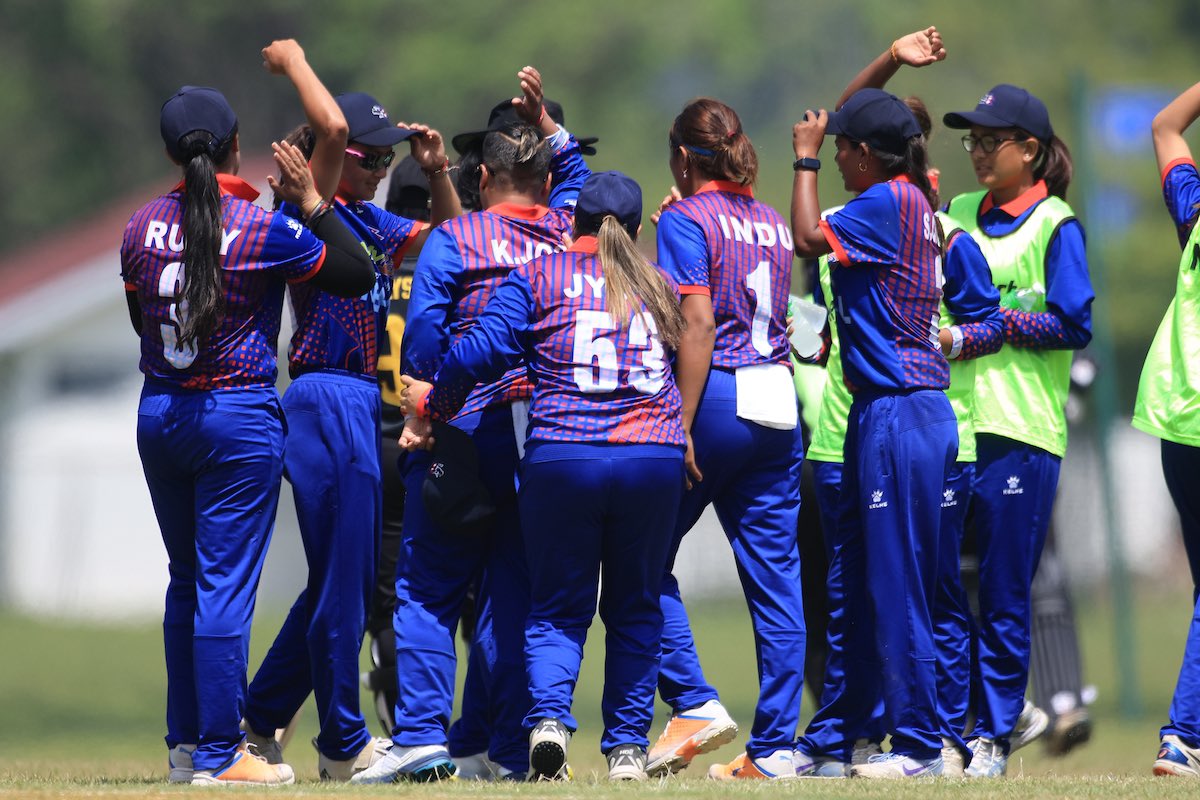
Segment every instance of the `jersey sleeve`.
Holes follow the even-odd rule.
[[[895,224],[899,211],[896,200],[887,183],[875,185],[847,203],[839,210],[825,216],[819,224],[841,266],[857,264],[898,264],[901,239],[900,225]]]
[[[709,249],[702,228],[684,214],[669,208],[660,217],[657,230],[658,263],[662,270],[678,284],[681,294],[711,294],[709,276]]]
[[[138,241],[143,237],[144,226],[141,221],[143,215],[139,212],[129,221],[123,233],[120,254],[121,269],[120,273],[127,290],[134,290],[132,279],[137,268]]]
[[[534,300],[529,265],[524,265],[509,274],[497,287],[472,328],[451,348],[438,372],[428,399],[428,406],[434,419],[448,420],[458,413],[475,384],[491,382],[522,362],[526,348],[526,335],[531,323],[534,310]]]
[[[398,268],[412,244],[421,232],[431,226],[427,223],[397,215],[371,204],[362,204],[372,215],[371,225],[379,232],[379,240],[394,266]]]
[[[281,213],[273,213],[268,231],[265,237],[260,261],[266,269],[281,272],[284,278],[293,283],[306,281],[319,271],[325,256],[325,244],[298,220]]]
[[[432,231],[423,248],[414,271],[406,325],[402,342],[402,367],[404,372],[422,380],[432,382],[449,347],[449,328],[450,316],[455,306],[458,278],[463,268],[462,258],[456,242],[443,226]]]
[[[1190,159],[1179,159],[1169,164],[1162,174],[1162,186],[1164,198],[1168,211],[1176,227],[1181,247],[1186,244],[1200,209],[1200,175],[1194,162]]]
[[[1045,266],[1047,311],[1043,312],[1026,312],[1005,308],[1002,312],[1005,318],[1005,341],[1015,346],[1045,349],[1079,349],[1085,347],[1091,340],[1091,320],[1090,311],[1094,296],[1087,264],[1083,228],[1077,220],[1072,219],[1063,223],[1054,234],[1047,249]]]
[[[999,293],[992,281],[990,266],[975,240],[967,233],[959,231],[950,240],[947,246],[944,268],[945,282],[943,288],[944,301],[962,336],[962,346],[958,359],[970,359],[997,352],[1003,344],[1004,321],[999,305]]]
[[[557,133],[548,140],[553,151],[550,169],[552,180],[551,192],[548,203],[550,208],[571,208],[575,206],[578,194],[586,180],[592,173],[582,156],[581,148],[576,138],[560,126]]]

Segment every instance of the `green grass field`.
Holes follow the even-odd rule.
[[[1096,726],[1092,742],[1063,759],[1049,759],[1036,744],[1013,756],[1007,781],[986,784],[942,781],[897,786],[855,781],[800,781],[787,786],[716,785],[702,780],[708,764],[736,756],[735,744],[700,759],[681,776],[639,787],[611,786],[600,779],[604,762],[597,748],[603,629],[597,623],[589,644],[574,708],[582,726],[572,744],[571,759],[578,779],[571,785],[470,785],[465,782],[423,787],[325,787],[316,782],[316,755],[308,741],[315,734],[316,714],[309,704],[287,755],[301,783],[278,792],[316,797],[343,793],[385,796],[401,791],[420,797],[608,797],[641,793],[666,797],[769,793],[818,797],[1196,797],[1200,782],[1152,778],[1149,772],[1157,744],[1157,732],[1173,689],[1190,608],[1187,592],[1153,589],[1139,595],[1135,651],[1142,713],[1128,718],[1118,717],[1114,647],[1107,618],[1110,610],[1101,598],[1079,603],[1087,680],[1099,686],[1100,696],[1093,708]],[[191,789],[165,785],[163,702],[165,682],[159,625],[77,625],[0,613],[0,720],[0,796],[60,797],[101,796],[172,797]],[[756,692],[753,647],[746,613],[739,598],[696,606],[693,618],[706,670],[735,718],[749,722]],[[255,626],[252,661],[257,664],[282,618],[277,614],[263,614]],[[652,737],[660,730],[666,708],[660,707]],[[805,695],[804,714],[812,713],[811,699]],[[364,694],[364,710],[373,708]]]

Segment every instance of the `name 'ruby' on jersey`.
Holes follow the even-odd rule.
[[[369,254],[375,266],[376,282],[372,291],[358,298],[341,298],[305,284],[291,286],[289,292],[294,331],[289,350],[289,369],[292,377],[313,370],[330,368],[372,376],[376,373],[380,341],[386,333],[386,323],[392,288],[392,275],[415,238],[427,225],[386,211],[366,202],[345,202],[339,197],[334,204],[335,211]],[[300,213],[294,206],[286,205],[282,209],[292,217],[299,217]]]
[[[528,438],[534,441],[685,445],[680,396],[652,315],[643,308],[636,310],[626,328],[620,330],[606,309],[604,270],[595,254],[596,238],[582,236],[567,252],[552,254],[515,270],[497,289],[475,328],[452,348],[438,374],[434,390],[429,394],[429,408],[437,418],[452,415],[475,383],[526,357],[534,379]]]
[[[732,182],[712,181],[700,188],[695,194],[671,205],[660,217],[658,228],[658,259],[664,271],[676,280],[682,294],[710,294],[716,328],[712,362],[715,367],[729,369],[758,364],[788,362],[789,347],[786,335],[786,316],[793,252],[791,229],[776,210],[754,199],[751,189]]]
[[[180,297],[186,266],[180,261],[183,249],[183,184],[139,209],[125,228],[121,250],[122,274],[128,291],[136,291],[143,322],[140,369],[149,378],[195,390],[274,385],[277,376],[276,357],[285,282],[304,282],[318,271],[326,254],[324,244],[295,219],[267,211],[253,204],[259,192],[232,175],[219,174],[223,227],[221,251],[222,278],[225,294],[225,312],[219,324],[201,347],[180,347],[179,339],[186,312]]]
[[[938,337],[943,282],[940,239],[933,211],[920,188],[902,178],[875,184],[821,221],[820,226],[833,251],[830,263],[845,382],[851,391],[868,390],[894,391],[919,388],[946,389],[949,385],[949,365],[941,350]]]

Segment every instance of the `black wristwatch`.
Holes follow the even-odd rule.
[[[806,170],[818,171],[821,167],[820,159],[808,157],[803,157],[794,161],[793,167],[795,171]]]

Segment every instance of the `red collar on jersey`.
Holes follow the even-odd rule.
[[[706,183],[696,190],[696,194],[713,191],[719,191],[737,194],[753,198],[753,188],[750,186],[746,186],[730,181],[714,180]]]
[[[549,213],[549,208],[539,205],[525,205],[505,202],[493,205],[484,210],[492,213],[511,218],[530,220],[540,219]]]
[[[218,173],[217,178],[221,194],[229,194],[249,202],[253,202],[259,197],[260,193],[242,179],[230,174]],[[186,186],[182,180],[171,191],[176,192],[182,192]]]
[[[901,173],[888,180],[899,182],[908,183],[912,183],[911,179],[908,175]]]
[[[598,249],[598,240],[596,236],[582,236],[575,240],[570,248],[566,252],[577,252],[595,254]]]
[[[1048,196],[1048,191],[1044,180],[1039,180],[1029,189],[1017,197],[1005,204],[998,206],[999,209],[1015,219]],[[979,211],[980,216],[996,208],[991,191],[985,197]]]

